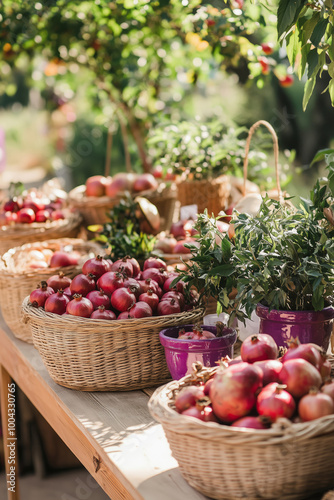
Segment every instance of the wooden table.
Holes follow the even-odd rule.
[[[12,378],[36,408],[44,417],[112,500],[201,500],[208,498],[194,490],[182,477],[176,462],[172,457],[169,447],[161,426],[155,422],[148,412],[147,403],[152,390],[121,392],[80,392],[64,388],[53,382],[42,362],[40,355],[33,346],[16,339],[5,324],[0,319],[0,347],[1,399],[6,467],[9,473],[9,449],[5,444],[14,440],[8,434],[7,418],[8,386]],[[8,500],[19,500],[18,478],[16,477],[16,493],[8,491]]]

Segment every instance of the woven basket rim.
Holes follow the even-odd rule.
[[[172,407],[173,401],[170,395],[174,389],[178,389],[182,383],[190,383],[192,375],[190,374],[179,380],[174,380],[156,389],[149,401],[148,406],[151,415],[164,426],[171,429],[175,433],[189,435],[207,440],[211,440],[220,441],[238,446],[243,445],[269,446],[290,442],[304,441],[317,436],[334,432],[334,414],[330,415],[308,422],[294,423],[287,419],[283,418],[278,420],[271,428],[263,430],[239,428],[213,422],[204,422],[192,417],[185,416],[180,414]],[[215,372],[220,368],[215,367],[213,368],[205,368],[204,371]]]
[[[81,215],[77,213],[68,210],[65,212],[66,218],[64,219],[60,219],[53,221],[47,221],[44,223],[18,224],[16,223],[12,225],[8,226],[2,226],[0,229],[0,239],[3,240],[12,238],[14,236],[18,236],[21,238],[32,235],[36,234],[45,233],[57,230],[57,229],[62,230],[68,226],[72,226],[79,225],[82,219]]]
[[[190,185],[195,183],[198,184],[208,184],[208,182],[211,186],[213,183],[217,184],[228,181],[229,180],[229,176],[225,174],[222,174],[216,177],[210,177],[206,179],[191,179],[193,180],[186,179],[182,179],[178,180],[177,185],[183,184],[188,184]]]
[[[82,265],[75,265],[63,267],[64,266],[50,268],[22,269],[9,268],[8,265],[15,255],[29,249],[34,249],[34,247],[43,247],[48,248],[54,245],[73,245],[73,248],[80,247],[87,247],[87,250],[96,253],[100,247],[98,244],[92,241],[87,241],[80,238],[61,238],[57,239],[46,240],[39,242],[29,243],[11,248],[0,257],[0,283],[3,278],[29,277],[33,278],[34,276],[38,277],[39,274],[48,275],[52,276],[65,269],[67,274],[77,269],[81,269]]]
[[[22,305],[23,313],[25,316],[36,321],[47,321],[49,326],[60,324],[67,325],[77,325],[79,329],[81,326],[85,326],[85,330],[91,329],[93,333],[100,333],[104,328],[108,327],[108,330],[122,330],[126,327],[138,325],[138,327],[152,326],[154,324],[161,325],[161,329],[164,329],[164,324],[176,319],[189,317],[190,319],[193,315],[205,310],[202,308],[196,308],[190,311],[178,313],[174,315],[160,316],[155,316],[137,319],[133,319],[115,320],[114,321],[97,319],[84,318],[70,315],[62,316],[47,312],[41,307],[37,308],[32,306],[29,300],[29,295],[23,301]]]

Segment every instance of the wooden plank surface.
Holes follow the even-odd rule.
[[[92,475],[112,500],[183,500],[187,498],[195,500],[203,500],[207,498],[190,487],[180,474],[176,461],[172,458],[169,447],[161,426],[155,422],[148,412],[147,403],[152,390],[123,392],[83,392],[67,389],[55,384],[49,376],[36,349],[32,346],[16,339],[2,321],[0,332],[0,362],[35,406]]]

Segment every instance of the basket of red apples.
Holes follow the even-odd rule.
[[[166,264],[160,259],[150,258],[145,261],[142,270],[135,258],[128,257],[114,261],[107,259],[95,257],[83,263],[82,272],[71,279],[67,286],[48,281],[43,283],[23,300],[23,314],[32,334],[34,345],[38,350],[53,380],[62,386],[82,390],[132,390],[164,383],[171,378],[167,367],[163,348],[159,340],[159,333],[163,328],[182,325],[200,321],[203,315],[203,309],[198,306],[195,291],[186,295],[183,281],[174,286],[170,286],[177,275],[166,271]]]
[[[74,238],[58,238],[60,239],[31,243],[10,249],[0,259],[0,301],[3,318],[16,337],[32,344],[32,337],[29,330],[22,324],[21,311],[22,301],[39,282],[56,279],[63,280],[63,284],[81,271],[82,264],[89,258],[100,252],[100,247],[96,243]]]
[[[304,499],[313,494],[328,490],[333,487],[334,435],[334,383],[331,379],[331,362],[316,344],[299,344],[295,339],[282,357],[278,358],[278,347],[269,335],[258,334],[246,338],[241,347],[241,356],[233,360],[225,358],[218,367],[206,368],[200,363],[194,364],[192,373],[157,389],[149,401],[149,408],[153,417],[162,424],[174,457],[178,462],[182,474],[189,484],[208,497],[219,500],[242,499]]]
[[[0,253],[1,255],[11,248],[19,246],[26,243],[64,237],[75,237],[78,233],[81,221],[81,217],[78,212],[74,212],[66,207],[66,201],[64,197],[57,196],[57,192],[48,196],[41,191],[34,189],[27,191],[23,191],[20,195],[11,197],[3,202],[0,211]]]

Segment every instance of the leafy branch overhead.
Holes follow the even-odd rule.
[[[328,72],[330,79],[329,83],[326,89],[329,93],[333,107],[334,105],[334,10],[332,0],[279,0],[279,4],[277,14],[277,23],[278,37],[282,44],[285,42],[288,57],[291,64],[295,69],[300,79],[305,75],[307,79],[304,90],[303,107],[305,109],[313,92],[317,77],[321,77],[324,71]]]

